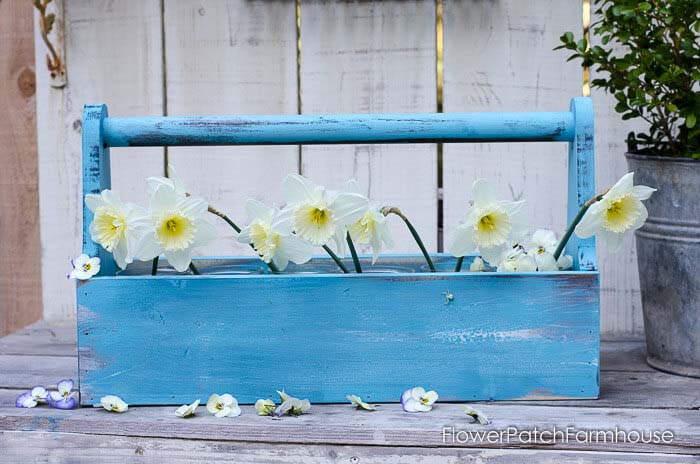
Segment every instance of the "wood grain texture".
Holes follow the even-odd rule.
[[[598,277],[596,272],[517,274],[489,273],[410,273],[239,275],[229,274],[190,276],[133,276],[96,278],[78,285],[81,404],[90,404],[102,395],[117,391],[131,404],[180,404],[212,390],[234,389],[241,402],[249,403],[284,386],[315,402],[341,402],[349,391],[373,401],[395,401],[408,384],[433,385],[445,400],[486,399],[542,399],[568,397],[589,398],[598,396]],[[408,258],[384,265],[412,267]],[[188,381],[181,379],[182,366],[187,366]],[[445,293],[451,292],[455,298],[446,305]],[[422,264],[417,256],[411,261]]]
[[[128,0],[116,2],[105,0],[77,0],[65,3],[65,41],[68,84],[63,89],[51,88],[48,72],[42,67],[37,73],[37,109],[40,192],[40,211],[42,234],[42,272],[45,318],[58,320],[75,318],[74,283],[64,278],[70,270],[70,259],[80,253],[82,224],[81,167],[81,117],[84,104],[105,102],[120,115],[162,115],[160,0]],[[112,149],[112,184],[124,200],[144,203],[146,187],[143,180],[147,175],[163,175],[163,148],[142,148],[129,150]],[[37,63],[44,63],[46,51],[39,38],[35,52]],[[39,34],[35,17],[35,38]]]
[[[165,2],[165,20],[168,115],[215,114],[297,114],[296,39],[295,1],[291,0],[206,0],[198,2]],[[247,221],[244,205],[246,199],[255,198],[266,203],[282,204],[281,189],[282,180],[288,173],[298,173],[298,146],[277,147],[170,148],[169,159],[193,194],[204,198],[241,226]],[[250,248],[235,241],[232,229],[222,221],[213,219],[218,227],[218,239],[199,250],[202,254],[251,254]]]
[[[611,464],[647,463],[660,464],[686,464],[697,463],[698,456],[650,453],[605,452],[493,449],[463,449],[412,447],[380,447],[307,444],[302,445],[290,444],[277,445],[199,440],[169,439],[108,435],[95,435],[49,432],[13,432],[0,432],[0,444],[8,464],[32,462],[43,462],[81,464],[92,464],[98,461],[103,464],[158,463],[180,464],[205,462],[210,464],[221,463],[268,464],[303,463],[307,464],[342,463],[462,464],[466,462],[485,464]],[[29,442],[33,443],[31,447],[25,446]]]
[[[489,426],[474,425],[468,422],[460,404],[440,403],[428,414],[406,414],[398,404],[382,404],[377,412],[360,413],[348,404],[312,406],[310,414],[279,420],[258,416],[252,406],[243,406],[241,417],[221,420],[206,412],[202,405],[195,417],[184,421],[174,415],[175,407],[134,407],[124,414],[116,414],[92,408],[64,411],[41,408],[20,411],[16,408],[0,408],[0,431],[27,431],[129,436],[276,444],[315,444],[365,446],[400,446],[498,449],[503,447],[529,449],[662,453],[677,454],[700,454],[700,416],[697,411],[666,409],[576,408],[570,407],[484,404],[477,407],[493,420]],[[674,435],[671,443],[599,443],[571,440],[550,445],[536,439],[529,442],[492,443],[468,440],[464,443],[451,440],[451,429],[476,431],[505,430],[511,427],[521,430],[531,430],[536,423],[539,430],[572,427],[578,430],[598,430],[605,428],[624,430],[670,430]],[[444,426],[448,428],[446,438],[443,434]]]
[[[6,2],[0,2],[0,106],[5,116],[0,121],[0,165],[2,169],[0,180],[0,272],[0,336],[14,331],[40,319],[42,315],[40,256],[38,172],[37,159],[35,94],[36,88],[34,62],[33,8],[30,2]]]
[[[541,141],[575,141],[576,126],[573,111],[565,112],[469,113],[344,114],[239,116],[200,116],[128,118],[110,117],[103,122],[105,142],[110,147],[171,145],[176,146],[225,145],[334,144],[361,143],[461,142],[501,141],[506,142]],[[592,112],[582,112],[580,125],[592,126]],[[589,99],[575,98],[581,105],[590,108]],[[327,157],[332,161],[334,154],[328,152]],[[586,176],[592,179],[587,171]]]
[[[301,110],[302,114],[335,113],[434,112],[436,108],[435,51],[435,2],[423,0],[358,2],[304,1],[301,6]],[[399,206],[415,225],[429,251],[435,251],[437,243],[437,169],[435,145],[410,145],[397,147],[381,145],[350,145],[346,146],[302,146],[302,174],[331,188],[339,188],[350,178],[356,178],[366,194],[380,205]],[[392,218],[392,232],[396,240],[395,252],[417,251],[416,244],[398,218]]]

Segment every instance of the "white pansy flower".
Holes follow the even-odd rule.
[[[526,253],[521,245],[516,244],[511,248],[503,252],[501,260],[497,267],[497,272],[533,272],[537,270],[537,264],[534,258]]]
[[[186,271],[190,263],[195,249],[208,243],[216,237],[216,229],[204,218],[207,212],[208,204],[204,200],[178,195],[175,189],[164,184],[157,187],[151,198],[148,214],[138,225],[141,232],[141,237],[137,246],[135,255],[141,260],[147,261],[164,254],[172,266],[179,272]]]
[[[300,399],[288,394],[284,390],[276,392],[279,394],[282,403],[274,409],[272,415],[279,417],[286,414],[293,415],[300,415],[309,411],[311,405],[308,399],[300,400]]]
[[[316,246],[326,245],[331,239],[335,240],[339,253],[343,253],[346,227],[358,220],[367,212],[369,205],[367,198],[359,194],[350,192],[339,192],[327,190],[300,175],[290,174],[284,179],[283,188],[284,196],[287,203],[286,209],[291,210],[293,228],[294,232],[303,239]]]
[[[209,398],[206,406],[208,411],[219,418],[228,417],[236,417],[241,415],[241,409],[236,398],[229,394],[217,395],[219,394],[212,394]]]
[[[103,408],[107,410],[107,411],[120,413],[128,411],[128,404],[118,396],[114,395],[108,395],[100,398],[100,403],[93,405],[94,407],[99,408]]]
[[[100,263],[101,261],[99,257],[94,257],[92,258],[86,254],[82,254],[71,260],[71,262],[73,269],[68,276],[69,279],[86,280],[96,275],[100,269]]]
[[[513,202],[497,200],[492,187],[485,179],[477,179],[473,185],[473,207],[471,211],[458,227],[451,246],[449,250],[454,256],[461,257],[478,249],[485,260],[491,264],[497,263],[502,254],[513,241],[517,240],[526,229],[523,211],[524,201]]]
[[[485,265],[483,259],[480,257],[475,257],[471,264],[470,265],[470,269],[469,267],[470,272],[481,272],[485,271]]]
[[[431,390],[426,392],[423,387],[414,387],[403,392],[401,399],[401,403],[404,411],[412,413],[415,412],[426,412],[431,410],[438,397],[437,392]]]
[[[175,414],[177,416],[183,418],[189,417],[195,415],[197,409],[200,403],[200,399],[198,399],[192,403],[188,405],[186,404],[181,406],[176,409]]]
[[[85,202],[88,208],[93,212],[94,216],[89,228],[92,241],[100,245],[107,251],[112,253],[117,264],[121,269],[125,269],[127,265],[133,261],[133,248],[136,237],[135,224],[146,215],[145,210],[137,205],[122,202],[116,193],[110,190],[104,190],[99,194],[89,194],[85,196]]]
[[[625,174],[599,201],[594,202],[586,212],[583,218],[575,228],[575,232],[577,236],[584,239],[595,235],[612,251],[617,251],[621,247],[623,234],[630,230],[635,230],[641,227],[648,217],[648,212],[642,201],[648,199],[656,189],[641,185],[633,185],[633,172]]]
[[[375,411],[377,410],[376,406],[362,401],[361,397],[354,395],[346,395],[346,399],[359,409],[370,411]]]
[[[49,393],[44,386],[34,386],[33,388],[25,392],[18,396],[15,403],[15,407],[28,408],[33,408],[38,404],[47,402],[47,397]]]
[[[484,413],[468,405],[464,405],[463,408],[465,413],[469,416],[474,419],[474,422],[478,422],[479,424],[486,425],[490,424],[491,421],[488,418]]]
[[[292,215],[290,210],[282,211],[276,208],[270,208],[255,200],[249,199],[245,206],[250,223],[239,232],[237,239],[240,243],[251,243],[255,251],[259,253],[263,261],[267,263],[273,262],[280,271],[284,270],[290,261],[298,264],[302,264],[310,260],[313,253],[313,245],[293,234]]]
[[[348,225],[347,229],[354,243],[361,245],[369,245],[372,250],[372,265],[376,262],[384,246],[389,249],[394,246],[394,241],[389,229],[386,216],[382,212],[382,208],[372,205],[365,214],[352,224]],[[352,193],[361,194],[360,188],[355,180],[352,180],[347,183],[346,191]]]
[[[554,232],[550,230],[540,229],[533,234],[531,241],[531,247],[527,253],[535,259],[538,271],[556,271],[569,269],[573,264],[573,258],[569,255],[561,255],[558,260],[555,260],[554,255],[559,242]]]
[[[275,402],[270,399],[258,399],[255,404],[255,409],[260,416],[267,416],[271,415],[276,407]]]

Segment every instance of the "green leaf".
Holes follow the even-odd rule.
[[[696,122],[696,118],[695,114],[689,114],[686,118],[686,125],[688,129],[692,129],[695,126]]]
[[[53,13],[49,13],[51,14],[46,15],[45,21],[46,25],[46,32],[47,34],[51,32],[53,26],[55,21],[55,14]]]
[[[651,10],[652,6],[650,3],[646,2],[642,2],[637,5],[638,10],[643,12]]]
[[[574,37],[573,33],[569,31],[564,34],[563,38],[565,42],[569,43],[574,41]]]

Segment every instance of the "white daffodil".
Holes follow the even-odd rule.
[[[431,410],[438,397],[437,392],[431,390],[431,391],[426,392],[424,388],[420,387],[414,387],[403,392],[401,399],[401,403],[404,411],[412,413],[415,412],[426,412]]]
[[[367,212],[369,205],[368,199],[359,193],[330,191],[299,175],[291,174],[284,179],[283,192],[287,205],[285,209],[291,211],[293,228],[294,232],[303,239],[316,246],[326,245],[331,239],[335,240],[339,253],[343,255],[346,227],[358,220]]]
[[[187,405],[187,404],[181,406],[176,409],[175,415],[179,417],[184,418],[195,415],[197,409],[200,403],[200,399],[198,399],[191,404]]]
[[[346,399],[350,401],[351,403],[359,409],[370,411],[375,411],[377,410],[376,406],[362,401],[361,397],[354,395],[346,395]]]
[[[624,175],[602,198],[591,205],[580,222],[575,228],[576,235],[581,238],[588,238],[595,235],[612,251],[617,251],[621,247],[623,234],[630,230],[635,230],[641,227],[648,217],[648,212],[642,201],[648,199],[656,189],[641,185],[633,186],[633,171]]]
[[[288,394],[284,390],[276,392],[279,394],[282,403],[274,409],[272,415],[279,417],[286,414],[298,416],[309,411],[311,405],[308,399],[301,400]]]
[[[104,190],[99,194],[89,194],[85,196],[85,202],[87,206],[94,214],[93,220],[90,225],[91,239],[113,255],[116,262],[121,269],[125,269],[127,265],[133,261],[133,255],[132,251],[136,237],[135,224],[147,215],[144,209],[136,205],[122,202],[116,193],[110,190]]]
[[[302,264],[310,260],[313,253],[313,245],[293,234],[292,215],[291,210],[280,210],[274,207],[270,208],[255,200],[248,199],[245,206],[250,223],[239,232],[237,239],[240,243],[251,243],[254,249],[260,254],[262,260],[267,263],[274,262],[280,271],[284,270],[290,261],[298,264]]]
[[[112,395],[108,395],[100,398],[100,403],[93,405],[93,407],[106,409],[107,411],[121,413],[128,411],[128,404],[118,396]]]
[[[267,416],[272,415],[273,411],[275,410],[276,406],[274,401],[270,399],[258,399],[255,404],[255,408],[259,416]]]
[[[68,276],[69,279],[85,280],[89,279],[98,273],[100,269],[100,258],[96,257],[92,258],[84,253],[72,259],[71,262],[73,269]]]
[[[376,262],[384,246],[389,249],[394,246],[394,241],[389,229],[386,216],[382,212],[382,207],[371,206],[364,215],[347,227],[347,229],[354,243],[358,245],[367,245],[371,247],[372,251],[372,265]],[[362,195],[360,188],[355,180],[349,180],[346,187],[346,192]]]
[[[146,261],[163,254],[167,257],[169,263],[179,272],[186,271],[190,263],[195,249],[208,243],[216,237],[216,229],[204,218],[207,212],[208,204],[204,200],[178,195],[175,189],[164,184],[157,187],[150,200],[150,207],[147,215],[138,225],[141,236],[137,245],[135,255],[138,259]]]
[[[155,176],[147,178],[148,192],[151,197],[160,185],[165,185],[174,190],[177,195],[184,197],[187,195],[187,190],[183,182],[179,178],[173,165],[172,164],[168,164],[169,177],[163,177]]]
[[[229,394],[217,395],[219,394],[212,394],[209,398],[206,406],[208,411],[219,418],[228,417],[236,417],[241,415],[241,409],[236,398]]]
[[[478,422],[478,423],[483,425],[487,425],[491,422],[485,414],[478,410],[468,405],[464,405],[463,408],[467,415],[474,419],[474,422]]]
[[[533,272],[537,270],[537,264],[534,258],[526,253],[521,245],[516,244],[511,248],[503,252],[501,260],[497,267],[497,272]]]
[[[461,257],[478,249],[485,260],[491,264],[497,263],[502,254],[510,245],[513,241],[517,241],[526,228],[522,210],[525,202],[498,201],[491,185],[484,179],[477,179],[473,185],[473,207],[471,211],[458,227],[449,251],[455,256]]]
[[[470,269],[469,267],[470,272],[481,272],[485,271],[485,265],[483,259],[480,257],[475,257],[471,264],[470,265]]]

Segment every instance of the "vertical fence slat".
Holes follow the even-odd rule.
[[[301,7],[301,92],[303,113],[355,112],[362,113],[393,112],[432,112],[436,110],[435,54],[435,3],[431,1],[387,1],[351,2],[303,1]],[[430,250],[436,250],[437,227],[436,210],[437,181],[436,148],[434,144],[396,146],[374,145],[307,146],[302,148],[302,173],[335,189],[348,178],[356,178],[374,201],[401,207],[414,223]],[[395,251],[417,252],[416,244],[397,217],[391,219],[396,244]]]
[[[166,64],[168,115],[217,114],[297,114],[296,43],[295,1],[206,0],[198,2],[165,2]],[[298,146],[280,146],[276,147],[169,147],[169,160],[194,195],[201,196],[241,225],[245,223],[244,202],[249,196],[268,203],[281,203],[281,182],[285,174],[298,172]],[[233,230],[224,223],[212,217],[211,221],[217,225],[219,238],[200,251],[204,254],[251,254],[251,249],[235,242]]]
[[[65,3],[65,41],[68,84],[63,89],[50,88],[48,72],[44,65],[46,52],[35,25],[37,76],[37,105],[42,253],[42,272],[45,318],[75,318],[75,297],[72,282],[66,279],[72,257],[80,253],[82,236],[81,147],[81,128],[82,108],[84,103],[106,103],[111,113],[117,115],[162,115],[161,37],[160,0],[127,0],[116,2],[109,1],[76,0]],[[122,199],[144,203],[146,199],[145,176],[163,173],[163,148],[112,149],[112,188],[120,192]]]

